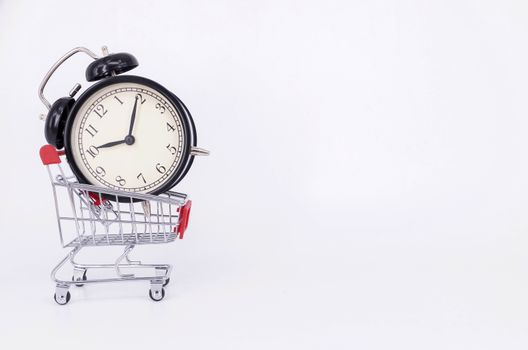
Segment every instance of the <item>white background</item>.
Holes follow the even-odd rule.
[[[0,341],[3,348],[72,346],[78,349],[130,348],[245,349],[524,349],[528,348],[528,157],[528,44],[528,4],[524,1],[169,1],[0,1],[0,137],[1,156]],[[166,298],[158,304],[147,298],[147,283],[94,285],[72,290],[72,301],[65,307],[55,305],[49,271],[66,252],[59,245],[48,177],[37,155],[43,142],[43,122],[37,116],[45,111],[36,94],[41,78],[58,57],[79,44],[97,50],[105,43],[112,52],[129,51],[137,57],[141,65],[133,73],[156,80],[176,93],[188,106],[196,121],[200,146],[211,149],[211,157],[198,159],[187,177],[176,189],[192,196],[194,205],[187,238],[172,245],[136,248],[135,256],[148,260],[176,264]],[[75,82],[83,83],[88,57],[78,56],[53,78],[46,93],[51,100],[66,95]],[[86,257],[113,258],[118,251],[99,249]]]

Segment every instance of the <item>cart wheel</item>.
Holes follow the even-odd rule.
[[[55,292],[54,296],[54,300],[60,305],[65,305],[70,301],[71,297],[71,295],[69,291],[68,291],[65,296],[59,296],[59,298]]]
[[[160,290],[152,289],[149,290],[149,294],[150,298],[154,301],[160,301],[164,298],[165,294],[165,291],[162,287]]]
[[[167,278],[163,284],[163,287],[167,286],[169,284],[170,280],[170,278]]]
[[[79,277],[75,278],[75,276],[72,276],[72,281],[86,281],[87,279],[87,274],[86,276],[87,270],[84,270],[82,277]],[[75,286],[80,287],[84,286],[84,284],[82,283],[76,283]]]

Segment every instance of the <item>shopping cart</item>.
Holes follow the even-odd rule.
[[[60,157],[65,153],[57,150],[52,145],[45,145],[40,150],[40,156],[48,171],[52,185],[61,245],[65,248],[72,248],[68,255],[60,261],[51,273],[51,278],[56,284],[54,299],[59,304],[63,305],[68,303],[71,297],[69,290],[71,285],[81,286],[90,283],[126,281],[150,281],[149,297],[156,302],[162,300],[165,294],[164,287],[170,282],[171,264],[145,264],[130,259],[129,254],[136,245],[169,243],[182,238],[187,227],[192,203],[185,194],[170,191],[158,196],[120,191],[79,183],[73,175],[67,174],[62,166]],[[124,251],[112,264],[96,264],[78,263],[74,259],[83,247],[124,246]],[[71,280],[59,279],[56,273],[69,261],[73,267],[73,276]],[[109,277],[89,278],[88,270],[98,270],[111,273]]]

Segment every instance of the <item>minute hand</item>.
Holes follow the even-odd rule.
[[[137,106],[138,98],[136,97],[132,113],[130,123],[129,131],[128,136],[132,136],[132,134],[134,123],[135,122]]]

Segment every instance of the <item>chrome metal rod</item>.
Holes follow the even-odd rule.
[[[56,278],[56,274],[57,272],[68,260],[73,261],[73,260],[75,256],[82,248],[81,246],[78,246],[71,250],[69,254],[60,261],[52,271],[50,275],[51,280],[55,282],[56,283],[63,284],[67,282],[68,281],[63,281]]]
[[[38,93],[40,99],[45,106],[49,110],[51,106],[50,102],[45,98],[44,94],[44,90],[49,80],[56,70],[67,60],[72,56],[77,53],[81,52],[86,54],[95,60],[99,58],[95,53],[88,49],[84,47],[76,47],[65,54],[54,64],[46,74],[43,79],[39,86]]]
[[[134,245],[130,245],[125,248],[125,249],[122,255],[119,256],[114,265],[116,273],[119,277],[126,278],[130,278],[134,277],[134,274],[125,274],[121,272],[120,267],[121,266],[120,262],[126,257],[128,261],[128,255],[130,251],[134,248]]]

